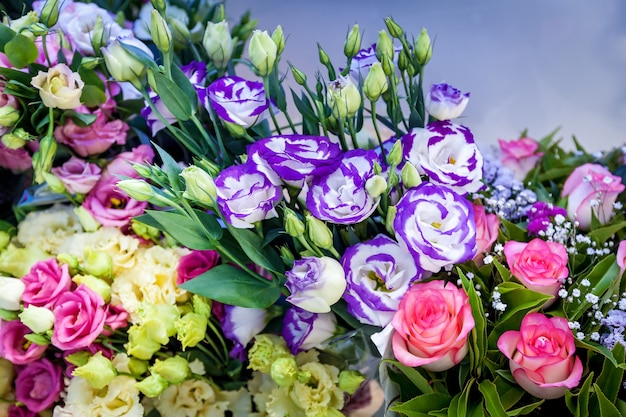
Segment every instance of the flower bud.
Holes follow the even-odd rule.
[[[31,140],[30,134],[22,128],[16,128],[10,133],[3,135],[1,139],[3,144],[7,147],[11,149],[15,149],[22,148],[26,143],[26,142]]]
[[[127,330],[128,336],[128,342],[124,346],[128,354],[142,360],[150,360],[154,354],[161,349],[161,344],[149,337],[146,330],[145,326],[141,325],[133,325]]]
[[[65,185],[61,182],[57,176],[51,173],[47,172],[43,172],[42,174],[45,182],[50,190],[55,193],[59,194],[63,194],[67,191]]]
[[[127,365],[129,373],[135,376],[139,376],[145,374],[148,370],[148,361],[130,357]]]
[[[393,42],[389,35],[385,30],[381,30],[378,34],[378,38],[375,49],[377,58],[382,64],[383,56],[387,56],[391,59],[393,59],[395,51],[394,50]]]
[[[212,306],[210,301],[204,297],[196,294],[193,294],[192,299],[193,311],[196,313],[207,317],[207,318],[211,316]]]
[[[359,30],[359,25],[355,24],[352,28],[348,36],[344,45],[344,53],[346,57],[351,58],[355,56],[359,51],[361,47],[361,34]]]
[[[208,322],[207,317],[196,313],[187,313],[178,320],[176,322],[177,338],[182,344],[183,351],[188,347],[193,347],[205,338]]]
[[[284,50],[285,46],[285,39],[282,27],[281,25],[278,25],[272,34],[272,39],[276,45],[277,49],[277,55],[281,55]]]
[[[403,157],[403,153],[402,144],[401,140],[396,140],[387,156],[387,163],[391,166],[398,166],[401,162]]]
[[[277,57],[278,49],[276,44],[266,31],[254,30],[249,42],[248,51],[249,58],[259,75],[263,77],[268,76],[272,71]]]
[[[280,246],[280,255],[282,259],[287,261],[291,261],[295,260],[295,257],[291,251],[288,246]]]
[[[328,55],[319,43],[318,44],[318,50],[319,60],[322,65],[326,66],[330,65],[330,59]]]
[[[37,245],[30,245],[25,248],[19,248],[11,244],[5,250],[0,253],[0,270],[9,274],[15,277],[20,278],[29,272],[32,266],[36,263],[43,260],[47,259],[51,256],[44,251]],[[4,296],[9,295],[0,289],[0,309],[1,305]]]
[[[286,207],[284,211],[284,222],[286,233],[293,237],[296,238],[303,236],[305,229],[305,225],[295,212],[291,209]]]
[[[180,47],[182,48],[186,45],[191,42],[191,34],[189,30],[186,25],[177,19],[170,16],[167,19],[171,29],[173,39],[176,47]]]
[[[157,359],[154,364],[150,369],[151,374],[158,374],[171,384],[177,384],[181,383],[191,376],[191,372],[188,361],[184,358],[180,356],[175,356],[162,360]]]
[[[280,358],[293,356],[289,353],[285,340],[276,335],[270,334],[260,334],[255,337],[253,345],[248,352],[248,356],[249,364],[248,368],[257,371],[268,374],[271,372],[271,367],[274,362]]]
[[[154,8],[155,9],[160,13],[165,13],[166,9],[166,1],[164,0],[151,0],[151,3]]]
[[[387,183],[385,179],[380,175],[374,175],[366,181],[366,185],[365,187],[368,194],[373,198],[377,198],[386,191],[387,187]]]
[[[224,20],[218,23],[208,22],[204,34],[202,43],[209,57],[217,69],[221,70],[226,68],[233,52],[233,43],[229,28],[228,22]]]
[[[333,116],[339,119],[354,116],[360,107],[362,102],[360,92],[349,77],[340,77],[328,85],[327,94],[327,102],[332,111]]]
[[[180,315],[178,308],[174,305],[164,304],[157,304],[145,303],[141,305],[139,312],[140,321],[144,329],[146,336],[163,345],[167,344],[170,338],[176,334],[176,329],[175,322],[179,319]]]
[[[11,235],[7,232],[5,231],[0,231],[0,251],[1,251],[7,248],[9,244],[11,239]]]
[[[384,20],[388,30],[392,37],[399,39],[402,37],[403,33],[401,26],[396,23],[391,16],[387,16]]]
[[[127,179],[125,180],[121,180],[117,183],[117,187],[124,191],[132,198],[138,201],[148,201],[152,198],[156,196],[152,186],[143,180],[135,179]]]
[[[428,63],[432,55],[432,50],[431,41],[426,29],[422,28],[420,33],[415,43],[415,51],[418,62],[420,65],[424,65]]]
[[[81,60],[80,68],[83,69],[90,70],[94,70],[100,64],[100,60],[98,58],[92,57],[82,57]]]
[[[382,68],[385,75],[390,76],[394,73],[395,67],[395,66],[392,60],[389,56],[385,55],[382,58]]]
[[[34,24],[30,25],[29,30],[31,33],[37,37],[44,36],[48,34],[49,32],[48,28],[45,24],[41,23],[32,23]]]
[[[363,91],[366,97],[371,101],[376,101],[380,96],[383,93],[388,89],[388,83],[387,78],[383,70],[382,66],[380,62],[374,62],[371,67],[368,74],[364,82]]]
[[[169,384],[163,377],[158,374],[153,374],[143,379],[141,382],[136,383],[135,386],[142,394],[149,398],[153,398],[157,397],[161,394],[168,388]]]
[[[296,379],[297,378],[298,368],[294,357],[290,356],[276,359],[271,366],[270,375],[272,379],[278,386],[282,387],[286,387],[291,386]]]
[[[358,371],[347,370],[345,371],[341,371],[339,375],[339,380],[338,387],[343,391],[351,395],[354,394],[359,387],[366,378]]]
[[[83,275],[77,274],[72,277],[72,281],[78,285],[84,284],[93,291],[101,296],[106,303],[110,302],[111,294],[111,287],[108,283],[101,279],[95,277],[91,275]]]
[[[155,45],[161,52],[165,53],[169,52],[171,47],[172,35],[170,30],[165,20],[157,10],[152,10],[151,14],[150,31],[153,41]]]
[[[0,277],[0,308],[5,310],[16,311],[20,309],[22,295],[25,289],[25,285],[19,278],[7,277]]]
[[[61,253],[56,256],[57,262],[60,264],[67,264],[71,276],[75,275],[77,270],[78,270],[79,264],[78,260],[75,256],[68,253]]]
[[[85,272],[99,278],[111,278],[113,274],[113,265],[111,256],[105,252],[100,251],[96,251],[89,247],[87,247],[84,252],[84,262],[83,267]]]
[[[395,231],[393,226],[397,211],[397,207],[395,206],[389,206],[387,211],[387,215],[385,221],[386,230],[392,235],[394,235]]]
[[[74,208],[74,212],[78,217],[82,227],[87,232],[92,232],[97,230],[101,225],[83,206],[79,206]]]
[[[297,84],[303,86],[306,84],[307,78],[305,74],[300,70],[293,66],[290,66],[292,73]]]
[[[105,62],[107,68],[111,76],[117,81],[128,81],[137,87],[140,83],[140,79],[143,78],[146,72],[146,61],[153,61],[153,54],[145,44],[136,38],[124,37],[118,36],[113,42],[109,43],[107,47],[101,49]],[[133,53],[129,52],[124,46],[133,47]]]
[[[314,243],[317,246],[324,249],[330,249],[333,245],[333,236],[332,232],[326,225],[323,221],[316,218],[310,214],[305,215],[309,238],[313,244]]]
[[[50,136],[45,136],[40,142],[39,150],[33,155],[33,167],[35,174],[35,182],[39,184],[43,183],[45,180],[43,176],[43,172],[49,172],[51,168],[58,147],[55,139]]]
[[[417,186],[422,182],[421,177],[415,166],[410,163],[405,163],[403,167],[401,172],[401,176],[402,182],[405,188],[409,189]]]
[[[46,25],[49,28],[53,27],[57,23],[59,16],[59,0],[46,0],[41,10],[40,15],[40,21]]]
[[[138,236],[149,241],[151,240],[157,242],[161,236],[161,233],[159,229],[137,221],[135,219],[131,219],[131,228],[134,233]]]
[[[98,352],[90,358],[85,365],[75,368],[71,375],[80,377],[86,380],[89,384],[92,387],[99,390],[105,387],[113,381],[117,374],[117,373],[111,361],[102,355],[102,352]]]
[[[193,201],[197,201],[208,206],[213,206],[217,200],[216,187],[213,178],[204,170],[197,166],[193,165],[185,168],[180,174],[184,179],[186,187],[182,197]]]
[[[223,124],[230,133],[236,138],[244,137],[245,136],[247,132],[245,127],[238,124],[229,122],[223,121]]]
[[[94,26],[91,32],[90,40],[92,47],[94,51],[100,51],[101,48],[107,46],[107,36],[105,32],[104,24],[102,16],[98,14],[95,18],[94,22]]]
[[[30,305],[19,314],[20,321],[35,333],[41,334],[46,332],[52,328],[54,323],[54,313],[47,308]]]

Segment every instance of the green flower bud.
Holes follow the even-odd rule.
[[[126,350],[127,354],[143,360],[150,360],[155,353],[161,349],[161,344],[154,340],[148,336],[146,327],[142,325],[132,325],[127,331],[129,341],[124,346]]]
[[[183,351],[188,347],[193,347],[205,338],[208,321],[207,317],[196,313],[187,313],[178,320],[176,322],[177,338],[182,344]]]
[[[29,272],[32,266],[36,263],[43,260],[47,259],[51,256],[44,251],[37,245],[30,245],[25,248],[18,248],[11,244],[5,250],[0,253],[0,271],[7,273],[15,277],[20,278]]]
[[[28,141],[32,140],[31,135],[27,131],[22,128],[16,128],[10,133],[3,135],[1,140],[4,145],[9,148],[14,149],[22,148]]]
[[[180,313],[176,305],[143,303],[139,310],[140,321],[145,330],[146,336],[163,345],[169,343],[169,338],[176,335],[176,322],[180,317]]]
[[[21,17],[17,19],[11,20],[9,27],[14,31],[18,33],[22,32],[23,29],[27,29],[29,27],[33,24],[39,22],[39,17],[35,11],[30,11]],[[30,39],[32,39],[32,37],[29,33]]]
[[[389,56],[385,55],[382,58],[382,68],[385,75],[390,76],[394,73],[395,69],[395,66],[392,60]]]
[[[59,0],[46,0],[41,10],[40,17],[40,21],[45,24],[48,28],[52,27],[57,23],[59,16]]]
[[[66,188],[64,184],[59,180],[57,176],[51,173],[47,172],[43,172],[42,174],[45,182],[50,190],[55,193],[59,194],[63,194],[66,192]]]
[[[185,168],[180,174],[184,178],[186,188],[183,194],[183,197],[189,200],[199,202],[207,206],[213,206],[217,199],[216,188],[213,178],[204,170],[198,166],[194,165]]]
[[[394,221],[397,211],[397,207],[395,206],[389,206],[388,208],[387,215],[385,221],[386,230],[392,235],[394,235],[395,231],[393,225]]]
[[[381,30],[378,34],[378,39],[376,45],[376,55],[378,60],[382,63],[383,59],[382,57],[385,56],[390,57],[388,58],[393,59],[395,51],[394,50],[393,42],[389,35],[385,30]]]
[[[102,226],[83,206],[79,206],[74,208],[74,212],[78,217],[82,227],[87,232],[92,232],[96,230]]]
[[[80,377],[86,380],[90,385],[92,387],[96,389],[101,389],[105,387],[113,381],[117,374],[116,370],[110,360],[104,357],[101,352],[98,352],[91,357],[85,365],[75,368],[71,375]]]
[[[384,20],[388,30],[392,37],[399,39],[402,37],[403,33],[401,26],[396,23],[391,16],[387,16]]]
[[[149,365],[146,360],[141,360],[136,358],[130,357],[127,364],[129,373],[130,373],[134,376],[139,376],[144,374],[148,371]]]
[[[219,4],[216,10],[215,15],[215,20],[222,21],[226,19],[226,16],[224,4]]]
[[[306,84],[307,78],[305,74],[300,70],[293,66],[290,66],[292,73],[297,84],[303,86]]]
[[[309,238],[312,243],[321,248],[326,249],[330,249],[333,245],[333,236],[332,232],[326,225],[323,221],[316,218],[310,214],[307,214],[305,217]]]
[[[45,136],[40,142],[40,147],[33,157],[33,166],[35,174],[35,182],[39,184],[44,182],[43,172],[49,172],[51,168],[57,149],[57,141],[51,136]]]
[[[152,10],[151,14],[150,31],[153,41],[155,45],[161,52],[166,53],[170,51],[172,39],[172,35],[167,23],[160,13],[156,10]]]
[[[94,70],[100,64],[100,60],[98,58],[92,57],[82,57],[80,67],[85,69],[88,70]]]
[[[208,22],[204,34],[202,43],[208,55],[215,67],[221,70],[226,68],[233,52],[233,43],[229,28],[228,22],[224,20],[218,23]]]
[[[319,43],[318,44],[318,52],[319,60],[322,65],[326,66],[330,65],[330,59],[328,55]]]
[[[13,126],[19,119],[20,113],[15,107],[8,105],[4,105],[6,106],[0,107],[0,126],[9,127]]]
[[[102,18],[100,15],[96,15],[94,23],[94,26],[91,32],[91,37],[90,41],[94,51],[98,51],[107,44],[107,36],[105,33],[104,23]]]
[[[366,181],[366,185],[365,187],[368,194],[373,198],[377,198],[384,193],[387,189],[387,183],[384,177],[380,175],[374,175]]]
[[[48,28],[45,24],[41,23],[34,23],[29,27],[29,31],[34,35],[37,37],[44,36],[48,34],[49,33],[49,29]]]
[[[284,222],[286,233],[295,238],[302,237],[306,229],[304,224],[297,214],[291,209],[285,206],[284,215]]]
[[[41,334],[46,332],[52,328],[54,323],[54,313],[49,309],[42,307],[38,307],[31,304],[22,311],[19,315],[20,321],[35,333]]]
[[[141,382],[136,383],[135,386],[142,394],[149,398],[153,398],[157,397],[161,394],[168,388],[169,384],[163,377],[158,374],[153,374],[143,379]]]
[[[281,25],[278,25],[272,34],[272,39],[276,45],[277,49],[277,55],[281,55],[284,50],[285,46],[285,39],[282,27]]]
[[[331,108],[333,116],[338,119],[354,116],[360,107],[362,102],[361,95],[358,89],[349,77],[340,77],[328,85],[327,94],[327,98],[328,106]]]
[[[147,71],[147,63],[154,64],[153,55],[149,48],[142,42],[136,38],[126,37],[122,39],[118,38],[107,45],[107,46],[100,49],[102,53],[106,66],[111,76],[117,81],[121,82],[126,81],[130,82],[137,88],[141,88],[141,79],[144,78]],[[125,46],[133,48],[131,53]]]
[[[272,71],[274,67],[278,52],[277,46],[273,39],[269,35],[267,31],[254,30],[249,42],[248,51],[249,58],[259,75],[263,77],[268,76]]]
[[[236,138],[244,137],[245,136],[247,132],[245,128],[239,124],[223,121],[222,123],[231,134]]]
[[[366,378],[359,372],[349,370],[340,372],[339,376],[339,380],[338,387],[343,391],[351,395],[354,394],[359,387]]]
[[[117,187],[124,191],[132,198],[138,201],[148,201],[156,197],[153,187],[144,180],[134,179],[128,179],[124,180],[120,180],[117,184]]]
[[[248,352],[249,363],[248,368],[257,371],[268,374],[270,373],[272,364],[279,358],[287,358],[292,356],[288,349],[284,340],[279,336],[268,334],[256,335],[253,345]]]
[[[158,374],[170,383],[173,384],[177,384],[181,383],[191,376],[191,372],[188,361],[184,358],[180,356],[174,356],[163,360],[157,359],[154,364],[150,369],[151,374]]]
[[[84,284],[93,291],[99,294],[107,304],[110,300],[111,296],[111,287],[108,283],[101,279],[90,275],[83,275],[77,274],[72,277],[72,281],[78,285]]]
[[[398,61],[398,70],[403,71],[407,70],[407,69],[410,64],[410,57],[404,49],[399,52]]]
[[[344,45],[344,53],[347,58],[351,58],[355,56],[359,51],[361,47],[361,34],[359,30],[359,25],[355,24],[348,35],[346,41]]]
[[[218,176],[221,171],[221,168],[216,164],[208,159],[202,158],[203,159],[198,159],[195,161],[195,165],[199,167],[208,173],[212,177]]]
[[[1,251],[7,248],[11,239],[11,235],[8,232],[4,231],[0,231],[0,251]]]
[[[422,28],[420,33],[415,43],[415,53],[419,64],[423,65],[427,64],[430,59],[432,55],[432,48],[431,41],[426,29]]]
[[[131,228],[134,233],[138,236],[147,240],[151,240],[156,243],[161,237],[161,233],[159,229],[137,221],[135,219],[131,219]]]
[[[296,380],[298,372],[298,368],[294,357],[290,356],[291,357],[282,357],[277,359],[272,363],[270,371],[270,376],[278,386],[285,387],[291,386]]]
[[[195,294],[192,297],[192,302],[193,308],[193,312],[210,318],[212,309],[211,301],[199,295]]]
[[[133,168],[141,177],[146,178],[151,178],[153,174],[153,168],[160,171],[160,168],[138,163],[136,163],[132,165]]]
[[[111,278],[113,275],[113,265],[111,255],[101,251],[96,251],[89,247],[87,247],[84,252],[84,261],[83,268],[86,273],[99,278]]]
[[[189,30],[185,24],[176,19],[172,17],[168,17],[167,20],[170,26],[172,34],[173,39],[176,47],[183,48],[189,43],[191,39],[191,35]]]
[[[287,246],[280,246],[280,256],[285,260],[291,261],[295,260],[295,257],[291,251]]]
[[[68,253],[62,253],[57,255],[56,259],[59,264],[67,264],[69,269],[70,275],[74,276],[77,272],[79,265],[78,259],[74,256]]]
[[[364,82],[363,91],[366,97],[371,101],[376,101],[380,96],[383,93],[388,89],[388,83],[387,78],[383,70],[380,62],[373,63],[367,76]]]
[[[405,188],[412,188],[418,185],[422,182],[421,177],[414,165],[410,163],[406,163],[403,167],[401,173],[402,182]]]
[[[151,3],[154,8],[155,9],[159,12],[161,13],[165,13],[166,9],[166,1],[164,0],[151,0]]]

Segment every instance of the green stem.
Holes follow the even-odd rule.
[[[204,346],[198,343],[195,347],[215,362],[213,363],[220,364],[225,365],[225,364],[222,360],[218,358]]]
[[[224,339],[216,327],[215,324],[212,323],[211,318],[209,318],[208,323],[208,325],[213,333],[216,335],[220,342],[224,355],[223,357],[227,359],[229,355],[228,349],[224,340]]]
[[[294,124],[287,110],[286,109],[283,113],[285,116],[287,120],[292,131],[292,133],[296,134],[297,132]]]
[[[343,118],[339,118],[339,137],[341,146],[343,151],[345,152],[349,150],[349,149],[346,142],[344,126],[345,126],[345,122]]]
[[[212,109],[211,112],[211,120],[215,128],[216,136],[218,139],[219,151],[218,149],[213,141],[207,133],[205,128],[194,113],[191,117],[192,121],[198,130],[216,158],[223,158],[226,163],[230,166],[230,160],[226,151],[223,144],[220,132],[215,121],[215,119]]]
[[[350,133],[353,146],[354,149],[358,149],[359,148],[357,140],[356,133],[354,126],[353,119],[349,119],[351,120],[348,120],[348,128]]]
[[[268,110],[269,112],[277,133],[278,135],[282,134],[278,123],[274,113],[272,110],[271,105]],[[266,96],[269,100],[271,99],[269,85],[269,77],[264,75],[263,79],[264,89]]]
[[[370,103],[371,103],[371,107],[372,121],[373,125],[377,138],[381,152],[382,157],[385,161],[386,159],[386,152],[384,148],[383,141],[379,131],[376,114],[376,101],[371,100]]]

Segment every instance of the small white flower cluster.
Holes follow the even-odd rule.
[[[501,300],[501,295],[498,290],[498,287],[495,287],[492,293],[492,307],[497,311],[503,312],[507,309],[507,304],[503,303]]]

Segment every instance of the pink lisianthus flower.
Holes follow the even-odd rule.
[[[100,178],[101,170],[99,166],[76,157],[72,156],[69,160],[59,167],[52,168],[52,173],[56,175],[66,188],[70,194],[86,194],[92,189]]]
[[[624,275],[623,274],[626,269],[626,240],[622,240],[619,244],[616,256],[617,256],[616,262],[620,268],[620,275]]]
[[[177,270],[177,285],[180,285],[196,277],[218,265],[220,261],[220,258],[218,252],[214,250],[195,250],[190,253],[180,258]]]
[[[501,152],[501,161],[503,165],[514,173],[515,179],[522,181],[526,176],[534,167],[539,159],[543,156],[543,152],[537,152],[538,144],[534,139],[527,137],[515,140],[507,141],[500,139],[498,141]]]
[[[61,367],[55,364],[46,358],[42,358],[19,369],[15,382],[16,390],[15,392],[16,400],[24,404],[31,412],[40,412],[49,408],[59,399],[63,387]]]
[[[0,167],[7,169],[15,173],[21,173],[31,168],[32,164],[32,158],[29,152],[25,148],[11,149],[7,147],[0,141]]]
[[[118,154],[107,166],[105,171],[102,176],[101,181],[107,181],[113,179],[117,179],[121,176],[133,178],[140,178],[132,165],[136,163],[141,164],[147,164],[152,163],[154,156],[154,152],[150,146],[144,144],[136,147],[129,151]]]
[[[54,135],[58,142],[68,145],[74,152],[83,157],[100,154],[108,149],[115,143],[122,145],[126,142],[126,137],[129,126],[120,119],[110,120],[111,113],[115,106],[114,101],[110,100],[104,104],[93,112],[92,114],[96,115],[96,120],[91,124],[84,127],[78,126],[75,122],[68,118],[65,124],[55,128]],[[83,107],[76,110],[82,113],[90,113],[87,108]]]
[[[104,181],[100,180],[92,190],[88,194],[83,203],[83,207],[102,225],[108,227],[122,227],[127,225],[132,218],[142,214],[148,203],[146,202],[141,202],[130,197],[117,187],[118,178],[109,178]]]
[[[28,273],[21,278],[22,282],[26,285],[22,298],[25,306],[32,305],[39,307],[50,308],[63,293],[69,291],[72,283],[67,264],[59,265],[54,257],[44,261],[40,261],[33,265]]]
[[[15,365],[23,365],[34,361],[40,358],[45,352],[48,346],[32,343],[25,344],[25,335],[32,333],[30,329],[19,320],[7,321],[0,320],[0,356],[8,360]]]

